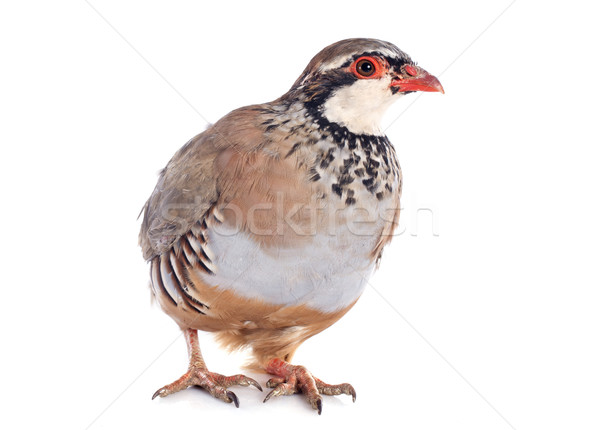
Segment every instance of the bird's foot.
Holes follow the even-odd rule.
[[[276,358],[269,361],[266,367],[266,372],[276,376],[267,382],[267,387],[274,389],[265,397],[264,402],[273,397],[298,393],[303,393],[306,397],[313,409],[317,410],[320,416],[322,409],[322,398],[320,394],[327,395],[335,395],[344,394],[351,395],[353,402],[356,400],[356,393],[354,389],[350,384],[346,383],[335,385],[327,384],[312,375],[304,366],[292,365],[282,360]]]
[[[174,382],[163,387],[158,390],[152,395],[152,400],[159,396],[164,397],[192,386],[198,386],[206,390],[214,397],[229,403],[233,402],[239,408],[239,401],[235,393],[226,389],[234,385],[245,386],[253,386],[262,391],[260,384],[254,380],[241,374],[232,376],[226,376],[208,371],[205,367],[191,366],[187,372],[180,378]]]

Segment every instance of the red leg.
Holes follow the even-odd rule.
[[[188,349],[189,359],[189,364],[188,371],[176,381],[161,388],[154,393],[152,400],[158,396],[164,397],[170,394],[186,389],[191,386],[198,386],[203,388],[209,392],[213,397],[220,399],[228,403],[234,402],[235,406],[239,408],[239,401],[236,394],[226,389],[234,385],[246,386],[253,385],[261,391],[263,390],[256,381],[243,375],[226,376],[208,371],[199,348],[197,330],[187,329],[184,332]]]

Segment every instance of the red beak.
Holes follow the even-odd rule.
[[[444,90],[441,84],[437,78],[426,71],[417,67],[412,67],[409,73],[411,75],[405,78],[401,77],[397,77],[392,80],[391,86],[398,87],[398,90],[402,92],[411,91],[438,92],[444,93]],[[410,72],[415,72],[414,75]]]

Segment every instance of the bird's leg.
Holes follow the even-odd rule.
[[[306,397],[312,408],[317,410],[320,415],[322,411],[322,398],[320,394],[327,395],[335,395],[344,394],[351,395],[353,402],[356,400],[356,393],[354,389],[350,384],[346,383],[335,385],[327,384],[315,377],[304,367],[290,364],[278,358],[274,358],[269,361],[265,369],[270,374],[275,376],[267,382],[267,387],[274,389],[265,397],[264,403],[272,397],[297,393],[303,393]]]
[[[237,396],[226,388],[236,385],[245,386],[251,385],[262,391],[261,386],[254,380],[243,375],[226,376],[208,371],[200,350],[197,331],[192,329],[186,329],[184,333],[187,345],[189,357],[189,366],[188,371],[176,381],[161,388],[154,393],[152,400],[158,396],[164,397],[170,394],[186,389],[191,386],[198,386],[205,389],[214,397],[222,400],[228,403],[234,402],[235,406],[239,408],[239,402]]]

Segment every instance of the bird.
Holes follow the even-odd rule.
[[[392,43],[370,38],[351,38],[332,43],[314,56],[289,90],[274,101],[235,109],[184,144],[161,171],[155,188],[144,206],[139,239],[144,258],[150,265],[150,289],[156,301],[183,331],[189,354],[189,368],[179,379],[157,390],[151,398],[164,397],[192,386],[199,386],[216,398],[239,407],[237,395],[229,389],[233,386],[252,386],[262,391],[260,383],[242,374],[227,376],[209,371],[200,351],[198,331],[212,332],[223,346],[231,350],[247,348],[252,358],[247,367],[270,374],[265,402],[275,397],[300,393],[315,411],[322,413],[323,396],[345,394],[356,400],[356,392],[350,383],[328,384],[291,359],[300,344],[332,325],[348,312],[360,297],[399,221],[402,175],[395,150],[381,128],[381,118],[390,105],[409,92],[445,92],[440,82]]]

